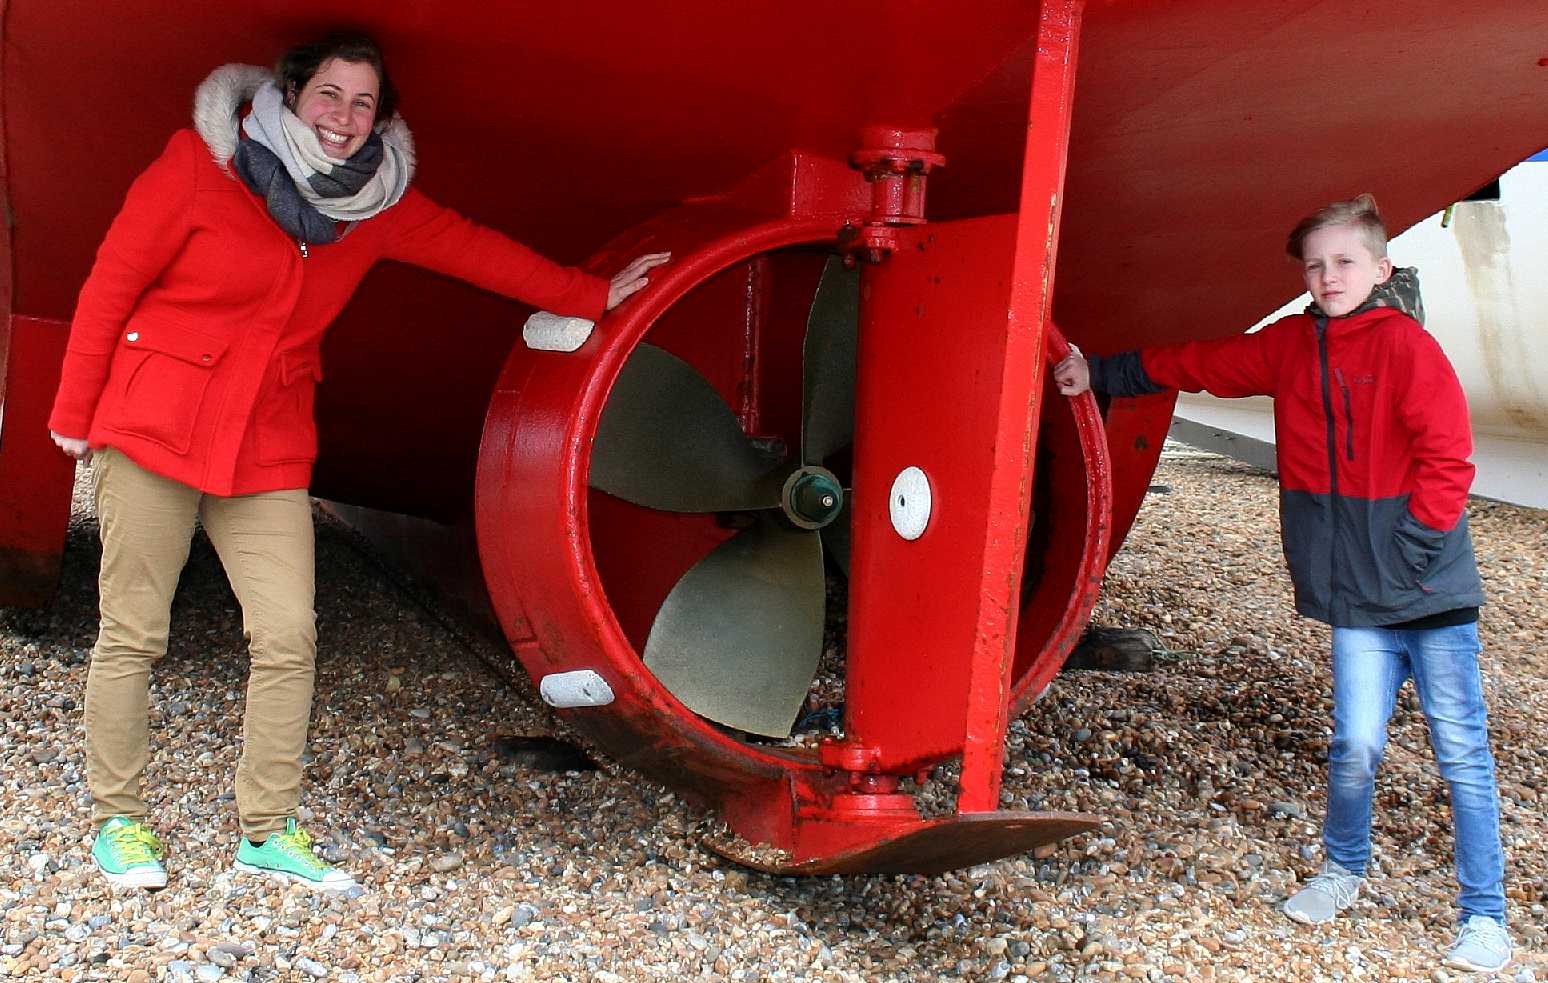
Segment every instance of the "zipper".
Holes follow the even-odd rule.
[[[1330,484],[1328,508],[1329,512],[1329,556],[1328,613],[1330,621],[1337,617],[1339,557],[1338,459],[1335,418],[1331,395],[1328,342],[1329,321],[1323,319],[1316,322],[1321,390],[1326,426],[1326,439]]]
[[[297,240],[301,257],[305,259],[309,257],[308,243],[304,240],[298,240]]]
[[[1345,381],[1341,368],[1334,368],[1333,372],[1337,380],[1342,393],[1346,420],[1346,451],[1348,460],[1353,461],[1355,457],[1353,441],[1353,432],[1354,426],[1352,410],[1351,392]]]
[[[1330,485],[1330,493],[1334,496],[1338,495],[1336,420],[1332,402],[1327,332],[1328,328],[1327,321],[1318,323],[1317,333],[1319,354],[1322,398],[1325,416]]]

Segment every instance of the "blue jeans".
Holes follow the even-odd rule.
[[[1480,914],[1503,922],[1505,911],[1503,887],[1504,860],[1499,831],[1499,803],[1478,659],[1480,650],[1476,623],[1436,629],[1334,628],[1332,641],[1334,680],[1334,733],[1329,752],[1329,796],[1323,835],[1326,855],[1348,871],[1363,875],[1370,853],[1370,828],[1374,778],[1386,744],[1388,723],[1404,680],[1412,676],[1441,774],[1449,787],[1455,837],[1455,862],[1462,918]]]

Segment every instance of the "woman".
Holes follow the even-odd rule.
[[[96,502],[103,548],[99,632],[88,677],[85,717],[96,839],[92,855],[109,882],[156,889],[166,884],[162,846],[146,825],[140,782],[148,756],[147,691],[150,665],[166,651],[171,601],[198,517],[216,548],[242,608],[252,665],[236,794],[243,834],[237,868],[280,875],[318,890],[348,891],[354,879],[316,858],[296,818],[313,683],[315,647],[313,532],[307,489],[317,445],[312,411],[322,335],[370,267],[381,257],[414,263],[554,312],[597,318],[646,285],[645,272],[669,259],[666,254],[642,255],[609,281],[551,263],[519,244],[435,204],[411,187],[415,161],[411,134],[394,110],[398,98],[375,42],[361,35],[336,34],[286,52],[273,75],[252,66],[224,65],[203,82],[196,96],[194,128],[175,133],[162,155],[135,182],[105,239],[79,299],[49,428],[57,445],[76,459],[95,460]]]

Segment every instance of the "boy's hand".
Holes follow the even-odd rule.
[[[1061,394],[1067,396],[1076,396],[1090,390],[1090,379],[1088,363],[1078,348],[1071,344],[1071,353],[1058,363],[1053,370],[1053,377]]]

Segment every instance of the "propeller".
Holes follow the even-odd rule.
[[[821,656],[825,606],[824,547],[847,572],[849,546],[847,489],[822,463],[853,442],[859,275],[832,257],[823,269],[808,316],[804,345],[800,455],[793,461],[750,439],[712,385],[688,363],[658,347],[640,343],[621,370],[602,413],[592,450],[590,486],[643,507],[678,512],[748,513],[745,528],[706,555],[678,580],[661,606],[647,638],[643,659],[659,681],[694,713],[738,730],[776,738],[787,736],[802,707]]]

